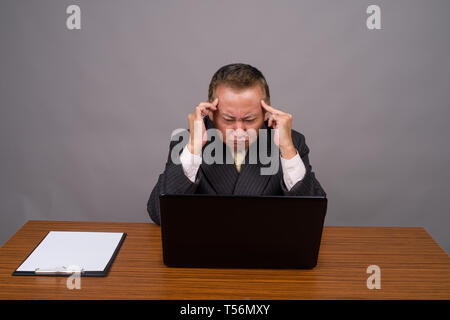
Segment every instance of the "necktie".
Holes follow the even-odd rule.
[[[236,168],[238,172],[239,174],[240,172],[242,163],[245,161],[246,152],[244,151],[238,151],[234,153],[234,160]]]

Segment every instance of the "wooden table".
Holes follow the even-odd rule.
[[[277,299],[450,299],[450,264],[449,257],[423,228],[371,227],[325,227],[317,266],[310,270],[300,270],[169,268],[163,264],[160,231],[158,226],[148,223],[70,222],[58,221],[28,221],[17,233],[0,248],[0,299]],[[50,230],[81,231],[127,232],[127,237],[107,277],[81,277],[81,290],[67,290],[65,277],[33,276],[11,276],[13,272]],[[368,276],[366,270],[369,265],[378,265],[381,269],[381,289],[367,289],[366,282]]]

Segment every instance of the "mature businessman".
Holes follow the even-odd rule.
[[[214,75],[210,83],[207,102],[201,102],[188,117],[189,129],[188,138],[180,152],[172,152],[182,141],[173,140],[170,144],[169,155],[164,172],[160,175],[147,203],[147,209],[151,218],[156,224],[160,224],[159,194],[206,194],[322,196],[326,195],[312,170],[308,157],[309,149],[302,134],[292,129],[292,116],[270,105],[269,87],[262,73],[257,69],[247,64],[231,64],[221,67]],[[212,152],[213,156],[223,157],[223,161],[212,162],[207,160],[204,152],[211,143],[220,143],[221,152]],[[252,150],[263,150],[274,159],[281,162],[281,166],[277,166],[268,174],[261,171],[269,165],[261,152],[255,153],[249,152]],[[210,138],[207,133],[215,128],[219,138]],[[179,161],[174,161],[174,153],[179,157]],[[251,160],[251,156],[256,154],[256,159]],[[268,141],[262,141],[266,136]],[[226,160],[231,158],[232,162]]]

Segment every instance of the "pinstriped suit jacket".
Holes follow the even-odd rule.
[[[159,194],[215,194],[238,195],[276,195],[299,196],[327,196],[316,178],[309,161],[309,149],[305,142],[305,137],[299,132],[292,130],[292,136],[293,142],[306,168],[306,173],[303,179],[297,183],[289,190],[285,186],[282,173],[281,161],[277,172],[272,175],[261,175],[260,168],[270,166],[261,164],[259,157],[256,164],[249,164],[249,151],[239,174],[234,164],[226,164],[225,160],[222,164],[207,164],[203,162],[200,166],[194,184],[184,175],[182,165],[173,163],[170,156],[172,149],[180,141],[171,141],[168,158],[164,172],[160,175],[156,185],[153,189],[147,204],[147,210],[151,218],[156,224],[160,225]],[[204,119],[206,129],[215,127],[207,115]],[[268,138],[268,155],[271,151],[271,142]],[[229,149],[224,145],[224,159]],[[266,120],[262,129],[269,130]],[[207,141],[204,148],[211,142]]]

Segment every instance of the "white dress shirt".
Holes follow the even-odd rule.
[[[297,154],[293,158],[289,159],[285,159],[281,156],[281,165],[283,172],[283,179],[286,186],[289,191],[297,182],[302,180],[306,172],[306,169],[302,160],[297,151]],[[180,161],[182,165],[183,171],[186,176],[191,182],[195,182],[195,178],[199,168],[202,162],[202,157],[191,153],[186,145],[183,150],[180,156]]]

